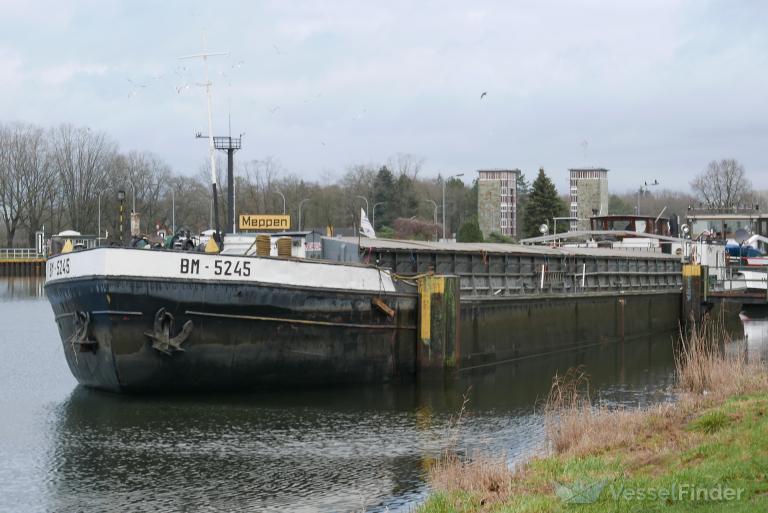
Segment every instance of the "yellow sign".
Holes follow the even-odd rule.
[[[243,214],[239,216],[239,228],[242,230],[289,230],[291,227],[291,222],[290,215],[255,215]]]

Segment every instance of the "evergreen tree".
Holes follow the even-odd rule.
[[[563,201],[559,196],[554,184],[551,180],[545,173],[544,169],[540,168],[537,178],[532,185],[524,215],[524,221],[523,225],[525,237],[532,237],[540,235],[539,226],[543,224],[551,225],[553,217],[558,217],[566,215],[567,208]]]
[[[377,203],[384,203],[377,208],[376,223],[375,230],[385,226],[392,227],[393,220],[398,216],[397,212],[396,191],[394,176],[386,166],[382,166],[375,177],[374,184],[374,188],[373,201],[370,206],[372,207]],[[367,215],[371,220],[374,214],[368,211]]]
[[[635,208],[631,205],[627,203],[624,199],[614,193],[609,196],[609,200],[608,215],[631,215],[635,213]]]
[[[418,213],[418,197],[414,185],[414,181],[407,175],[402,173],[395,182],[393,202],[394,200],[396,207],[394,212],[395,218],[410,218]]]
[[[524,231],[523,223],[531,187],[530,183],[526,178],[524,173],[521,173],[516,180],[517,207],[516,226],[517,239],[522,238]]]
[[[457,242],[483,242],[483,236],[478,223],[477,218],[473,217],[461,225],[457,234]]]

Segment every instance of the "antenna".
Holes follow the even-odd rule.
[[[205,33],[203,33],[203,53],[181,56],[179,60],[199,58],[203,60],[205,76],[205,82],[201,84],[196,84],[205,87],[207,99],[209,139],[209,151],[211,166],[211,178],[214,206],[215,229],[218,236],[219,232],[217,190],[217,183],[215,159],[215,154],[212,125],[212,108],[211,89],[212,83],[209,79],[208,66],[208,57],[228,55],[230,52],[208,52],[207,47],[207,39]]]

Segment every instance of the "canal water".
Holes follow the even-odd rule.
[[[0,511],[30,512],[113,511],[135,512],[176,511],[194,512],[221,511],[313,512],[318,511],[410,511],[426,494],[425,469],[448,448],[504,455],[514,462],[540,449],[542,442],[542,422],[536,406],[546,396],[553,374],[581,364],[590,376],[593,392],[601,401],[613,404],[640,405],[667,400],[672,396],[673,375],[672,334],[634,340],[548,358],[531,359],[468,374],[451,383],[311,389],[245,394],[123,397],[79,388],[68,370],[52,314],[39,281],[19,278],[0,281],[0,345],[3,353],[0,366]],[[768,346],[768,321],[747,321],[736,336],[749,335],[740,347],[752,357]],[[455,421],[465,395],[470,399],[460,424]]]

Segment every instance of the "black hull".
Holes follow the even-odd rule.
[[[80,384],[110,391],[147,391],[244,390],[273,385],[385,382],[413,377],[415,367],[416,295],[276,286],[250,283],[203,283],[190,281],[95,277],[53,282],[46,285],[47,296],[52,305],[70,369]],[[393,319],[371,302],[378,297],[397,312]],[[163,342],[164,334],[177,337],[178,348]],[[166,312],[162,329],[158,330],[157,317],[162,308]],[[189,321],[189,335],[184,339],[184,325]]]
[[[455,352],[425,362],[424,356],[432,352],[419,341],[419,297],[414,291],[382,293],[250,283],[111,277],[87,277],[51,282],[46,285],[70,369],[81,385],[118,392],[248,390],[271,387],[393,382],[444,376],[448,373],[552,354],[677,330],[680,317],[681,297],[678,291],[595,294],[530,295],[517,298],[461,298]],[[392,318],[375,300],[381,300],[396,313]],[[166,322],[158,328],[158,312]]]

